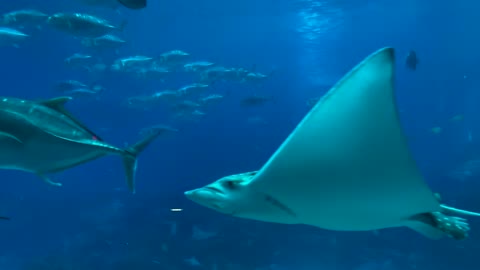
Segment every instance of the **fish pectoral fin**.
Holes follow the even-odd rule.
[[[62,183],[53,182],[49,177],[42,174],[38,174],[39,177],[45,182],[50,185],[59,187],[62,186]]]
[[[19,144],[23,144],[23,142],[17,137],[12,134],[11,134],[7,132],[0,131],[0,141],[2,141],[12,143]]]

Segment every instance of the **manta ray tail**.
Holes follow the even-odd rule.
[[[441,208],[443,213],[454,215],[463,215],[480,217],[480,213],[464,210],[460,209],[445,205],[446,204],[441,204]]]
[[[137,165],[137,156],[152,142],[159,136],[161,132],[157,131],[158,132],[152,132],[150,133],[135,144],[131,146],[126,149],[123,156],[123,160],[127,182],[128,188],[135,194],[135,176]]]

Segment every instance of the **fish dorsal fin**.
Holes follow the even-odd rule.
[[[65,108],[65,104],[69,101],[73,99],[72,97],[65,96],[63,97],[59,97],[46,100],[39,101],[38,103],[56,111],[68,117],[76,123],[80,125],[74,116],[66,109]]]
[[[63,97],[58,97],[46,100],[45,100],[38,102],[50,108],[58,111],[63,113],[65,110],[64,105],[69,101],[73,99],[72,97],[65,96]]]
[[[77,125],[92,135],[95,139],[99,141],[104,141],[100,137],[81,122],[75,117],[64,107],[67,102],[73,99],[72,97],[64,96],[62,97],[58,97],[38,102],[38,103],[50,108],[66,116],[67,117]]]

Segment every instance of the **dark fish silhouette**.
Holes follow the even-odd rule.
[[[60,186],[61,184],[50,181],[47,174],[59,172],[110,154],[120,155],[123,159],[128,186],[131,191],[135,192],[135,175],[137,164],[137,157],[161,132],[151,132],[137,143],[125,149],[118,148],[105,142],[73,116],[64,108],[64,104],[72,98],[68,97],[61,97],[43,101],[34,101],[8,97],[0,97],[0,169],[6,169],[26,171],[36,174],[49,184]]]
[[[0,216],[0,220],[10,220],[10,218],[8,217]]]
[[[407,68],[411,69],[412,70],[416,70],[416,68],[419,62],[419,60],[415,51],[411,50],[408,54],[406,58],[405,64]]]
[[[122,4],[124,6],[130,9],[141,9],[145,8],[147,4],[147,0],[118,0],[118,2]]]
[[[273,99],[271,97],[263,96],[252,95],[254,96],[250,96],[241,100],[241,106],[244,107],[252,107],[264,105],[266,103],[272,100]]]

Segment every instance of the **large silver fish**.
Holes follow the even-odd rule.
[[[34,101],[8,97],[0,97],[0,169],[8,169],[26,171],[38,175],[48,183],[59,186],[62,184],[52,182],[46,174],[59,172],[113,153],[122,156],[129,189],[135,193],[135,173],[137,165],[137,156],[158,136],[160,132],[152,132],[135,144],[125,149],[118,148],[107,143],[76,119],[64,108],[64,104],[72,98],[68,97],[61,97],[43,101]]]

